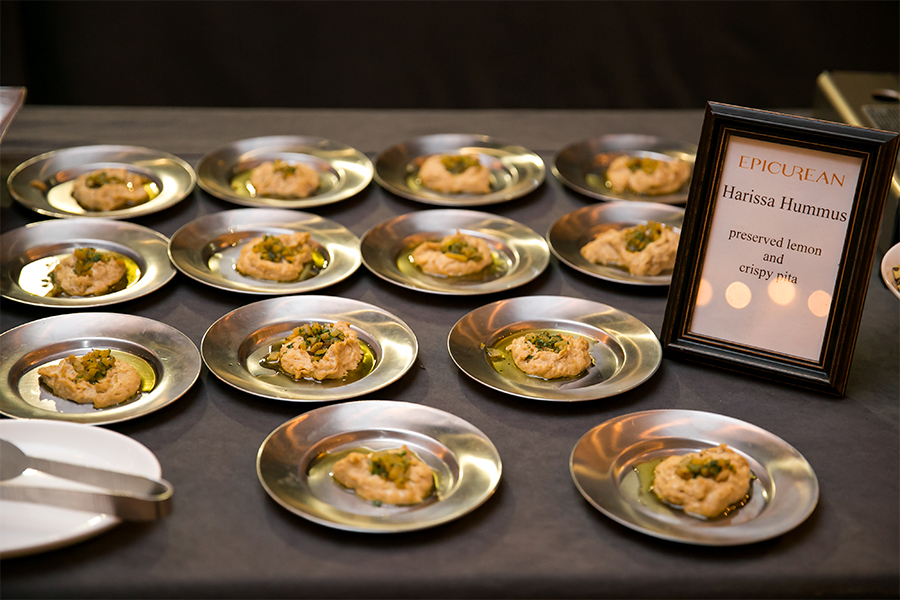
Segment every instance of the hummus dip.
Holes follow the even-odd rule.
[[[408,505],[420,503],[431,495],[435,488],[434,471],[405,446],[400,448],[367,453],[352,452],[334,464],[333,477],[338,483],[354,491],[365,500],[379,504]]]
[[[133,206],[141,204],[149,200],[149,195],[143,186],[148,182],[145,178],[122,168],[106,168],[83,174],[74,181],[72,195],[79,204],[87,210],[104,211],[114,210],[127,206]]]
[[[581,248],[580,253],[588,261],[597,264],[623,268],[633,275],[652,276],[674,268],[678,244],[680,236],[671,227],[651,221],[647,223],[622,229],[611,229],[596,235],[594,239]]]
[[[493,262],[491,251],[486,241],[481,238],[464,234],[458,232],[445,237],[439,242],[425,242],[416,247],[411,255],[416,265],[426,274],[450,277],[457,277],[472,274],[482,270]]]
[[[126,276],[127,268],[123,259],[119,258],[108,252],[102,252],[90,247],[76,249],[73,254],[63,258],[49,274],[50,279],[54,286],[54,292],[61,291],[70,296],[97,296],[107,293]]]
[[[580,336],[555,333],[544,331],[537,331],[514,339],[507,348],[518,368],[529,375],[549,379],[577,376],[591,366],[592,362],[588,340]]]
[[[342,379],[351,371],[358,367],[363,357],[357,333],[351,329],[349,323],[337,322],[333,324],[309,323],[294,329],[289,337],[285,339],[278,351],[269,354],[268,361],[277,361],[280,367],[295,379],[310,378],[320,381],[327,379]]]
[[[746,459],[728,448],[725,443],[717,447],[681,456],[673,456],[664,460],[655,467],[652,489],[657,497],[665,502],[683,508],[685,512],[695,516],[711,518],[723,515],[745,498],[750,491],[751,475],[749,465]]]
[[[242,274],[260,279],[280,281],[284,282],[298,279],[306,266],[313,258],[309,232],[288,234],[269,235],[253,238],[243,246],[234,267]]]
[[[664,195],[676,192],[684,185],[691,173],[691,164],[680,159],[666,160],[659,160],[648,157],[636,157],[624,155],[616,158],[611,162],[606,174],[607,187],[616,193],[621,193],[627,190],[636,194],[653,195]]]
[[[291,164],[276,158],[276,160],[263,162],[252,170],[249,180],[257,195],[281,198],[305,198],[312,194],[319,186],[319,176],[315,169],[301,163]]]
[[[54,394],[64,399],[80,403],[93,403],[95,408],[104,408],[120,403],[133,397],[140,391],[142,381],[136,369],[125,361],[117,359],[107,350],[94,350],[81,357],[71,355],[54,365],[45,366],[38,369],[40,381],[52,390]]]
[[[431,155],[421,165],[418,175],[424,186],[436,191],[444,193],[459,193],[486,194],[490,192],[490,171],[479,162],[477,157],[469,155],[446,155]]]

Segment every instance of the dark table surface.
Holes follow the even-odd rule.
[[[401,316],[412,328],[420,344],[416,365],[399,381],[362,399],[387,399],[430,405],[464,418],[489,436],[501,453],[504,474],[496,493],[476,512],[434,529],[395,535],[359,534],[326,528],[288,512],[268,497],[255,476],[255,457],[261,443],[279,424],[320,405],[265,400],[229,387],[203,368],[198,382],[182,398],[159,411],[109,428],[133,438],[153,451],[176,490],[174,514],[153,524],[125,524],[71,547],[2,562],[3,597],[679,597],[802,597],[897,596],[900,591],[900,516],[898,427],[900,306],[873,269],[846,396],[840,399],[708,367],[665,359],[656,374],[642,386],[612,398],[578,403],[552,403],[521,399],[490,390],[462,374],[447,354],[446,339],[452,325],[470,310],[499,299],[538,294],[587,298],[630,312],[660,334],[667,291],[620,285],[581,275],[552,258],[546,272],[524,287],[488,296],[450,298],[405,290],[379,279],[363,267],[345,281],[319,292],[369,302]],[[628,529],[595,510],[576,490],[567,465],[573,446],[586,431],[611,418],[637,411],[668,408],[707,411],[742,419],[772,432],[799,450],[815,469],[821,489],[818,506],[807,521],[778,538],[746,546],[713,548],[663,541]],[[193,164],[206,152],[234,140],[272,134],[314,135],[347,143],[374,157],[380,150],[413,136],[447,132],[487,133],[538,151],[548,165],[547,182],[523,199],[481,208],[526,224],[543,235],[560,216],[593,202],[564,188],[548,171],[554,152],[574,141],[613,132],[645,133],[696,144],[702,120],[701,111],[381,111],[159,109],[25,107],[13,123],[0,149],[3,180],[19,162],[46,150],[99,143],[143,145],[175,153]],[[178,274],[169,284],[145,297],[98,310],[142,315],[175,326],[198,345],[207,328],[223,314],[261,298],[216,290]],[[388,194],[374,183],[353,199],[309,210],[340,223],[357,235],[394,216],[431,207]],[[182,225],[205,214],[238,208],[197,189],[179,205],[133,221],[170,236]],[[1,330],[63,312],[2,301]],[[3,185],[2,232],[44,219],[14,202]]]

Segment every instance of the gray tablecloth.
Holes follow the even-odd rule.
[[[594,402],[554,403],[526,400],[493,391],[463,375],[448,356],[446,339],[452,325],[469,311],[497,299],[539,294],[587,298],[628,311],[659,334],[666,302],[665,290],[616,285],[579,274],[553,259],[544,274],[521,288],[485,297],[442,297],[406,290],[381,280],[363,268],[348,279],[321,292],[372,303],[403,317],[421,344],[416,364],[401,380],[367,397],[418,403],[452,412],[488,434],[503,458],[503,476],[496,494],[472,514],[434,529],[392,536],[342,532],[311,523],[283,509],[266,495],[255,474],[256,451],[267,435],[282,423],[317,405],[265,400],[229,387],[204,368],[196,385],[178,401],[151,415],[108,427],[140,441],[155,453],[176,490],[174,514],[153,524],[123,524],[102,535],[68,548],[2,562],[3,597],[740,597],[897,596],[900,591],[898,372],[899,305],[873,270],[846,397],[838,399],[705,366],[666,360],[647,383],[627,393]],[[669,408],[709,411],[748,421],[786,440],[808,458],[822,487],[818,506],[807,521],[781,537],[745,547],[709,548],[664,541],[630,530],[596,511],[575,489],[567,464],[574,445],[585,432],[608,419],[636,411]],[[480,132],[503,138],[537,151],[550,166],[554,152],[573,141],[613,132],[639,132],[696,144],[702,119],[701,111],[616,112],[612,111],[386,111],[24,108],[0,147],[4,180],[17,163],[42,151],[85,144],[112,143],[144,145],[178,154],[194,165],[203,153],[234,140],[274,133],[323,136],[350,144],[371,155],[406,138],[437,132]],[[146,297],[104,309],[146,316],[173,325],[199,344],[206,329],[223,314],[260,298],[214,290],[179,274],[168,285]],[[592,202],[564,188],[549,172],[546,182],[528,197],[483,209],[518,221],[543,234],[559,217]],[[389,194],[373,183],[357,197],[311,211],[342,224],[358,235],[396,215],[430,208]],[[134,221],[171,237],[178,227],[204,214],[238,208],[198,190],[176,207]],[[2,301],[1,330],[62,312]],[[4,185],[2,200],[2,232],[43,218],[12,201]]]

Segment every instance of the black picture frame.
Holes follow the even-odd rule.
[[[707,106],[674,270],[660,339],[666,357],[689,360],[840,396],[845,393],[850,366],[856,342],[883,210],[898,152],[898,134],[760,110],[710,102]],[[721,199],[720,191],[728,188],[722,181],[725,155],[730,141],[740,139],[778,145],[790,150],[798,148],[859,159],[858,179],[850,210],[846,212],[846,232],[842,244],[818,358],[797,357],[781,350],[729,340],[729,334],[723,330],[721,337],[692,330],[713,219],[719,211],[737,210]],[[777,209],[760,212],[760,219],[776,217]]]

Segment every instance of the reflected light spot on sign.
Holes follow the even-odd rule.
[[[709,303],[712,298],[713,292],[711,284],[705,279],[701,279],[698,289],[697,299],[696,302],[697,306],[704,306]]]
[[[752,294],[748,286],[741,282],[734,282],[727,287],[725,294],[726,300],[728,304],[737,309],[742,309],[748,305],[752,298]]]
[[[828,293],[822,290],[819,290],[814,292],[809,296],[807,304],[810,311],[817,317],[826,317],[830,311],[831,297]]]
[[[767,292],[772,301],[779,305],[783,306],[789,304],[795,299],[796,293],[795,286],[790,282],[782,280],[783,281],[774,281],[770,282],[767,288]]]

